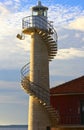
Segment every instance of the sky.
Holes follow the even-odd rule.
[[[30,7],[31,7],[37,4],[37,0],[0,0],[0,125],[21,124],[27,124],[28,112],[28,102],[29,96],[25,93],[21,87],[20,83],[21,77],[20,71],[23,66],[28,62],[29,62],[30,50],[30,36],[25,36],[25,40],[20,40],[16,38],[16,34],[21,33],[22,25],[22,19],[23,17],[31,15],[31,11]],[[48,19],[49,21],[53,21],[53,25],[58,35],[58,51],[57,55],[53,61],[49,64],[50,72],[50,87],[53,87],[84,75],[84,0],[52,0],[42,0],[41,3],[49,8],[48,13]]]

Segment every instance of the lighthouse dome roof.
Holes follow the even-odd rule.
[[[41,3],[41,1],[38,1],[38,5],[32,7],[32,10],[36,10],[34,11],[41,10],[48,10],[48,7],[43,6]]]

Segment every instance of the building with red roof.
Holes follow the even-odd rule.
[[[59,121],[59,125],[84,125],[84,76],[80,77],[71,81],[67,82],[63,84],[50,89],[50,93],[51,97],[50,95],[51,104],[59,113],[60,118]]]

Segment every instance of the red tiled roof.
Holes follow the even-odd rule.
[[[56,87],[50,89],[50,93],[53,94],[63,94],[76,93],[84,93],[84,76],[80,77],[71,81],[65,83]]]

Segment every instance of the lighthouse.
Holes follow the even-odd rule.
[[[27,94],[29,94],[29,99],[28,118],[28,130],[48,130],[52,127],[55,127],[59,121],[58,113],[57,112],[50,104],[50,95],[49,91],[50,87],[49,80],[49,62],[53,60],[57,52],[57,34],[51,23],[51,22],[48,21],[47,11],[48,13],[48,7],[43,6],[41,3],[41,1],[38,1],[38,5],[32,7],[32,15],[30,16],[24,17],[22,20],[22,34],[17,34],[17,38],[22,39],[20,40],[24,39],[25,34],[26,35],[30,35],[31,36],[31,40],[30,59],[29,63],[28,63],[22,67],[21,72],[21,85]]]

